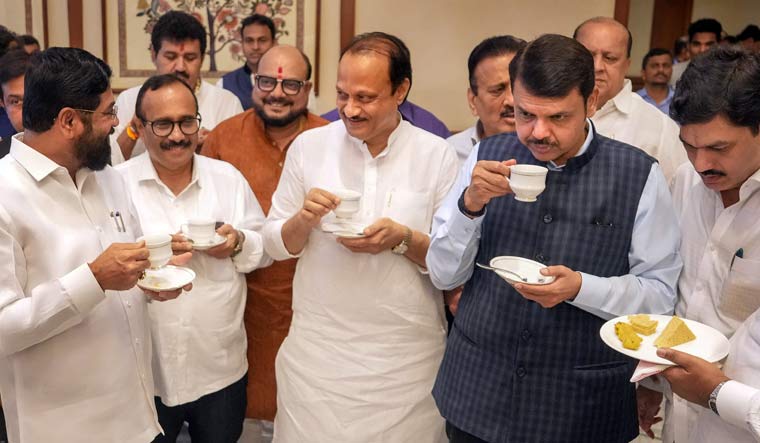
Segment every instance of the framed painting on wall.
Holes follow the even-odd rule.
[[[317,52],[317,0],[103,0],[105,14],[104,38],[105,58],[114,71],[112,82],[114,89],[119,90],[140,84],[156,71],[150,57],[150,32],[161,15],[171,10],[177,10],[189,13],[198,19],[207,31],[207,47],[202,70],[202,77],[213,82],[222,75],[241,66],[245,61],[242,51],[239,29],[243,19],[253,13],[269,16],[275,23],[278,41],[282,44],[288,44],[298,47],[308,56],[317,70],[318,61],[315,56]]]

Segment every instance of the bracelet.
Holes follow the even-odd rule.
[[[139,137],[139,136],[131,126],[132,125],[128,125],[127,127],[126,125],[126,133],[129,139],[136,141]]]

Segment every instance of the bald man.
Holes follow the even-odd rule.
[[[584,22],[574,31],[574,38],[590,51],[594,59],[596,86],[599,90],[597,110],[591,119],[599,133],[613,139],[621,141],[639,148],[657,159],[668,181],[672,178],[678,166],[687,160],[684,148],[679,138],[679,128],[672,120],[632,91],[632,82],[625,77],[631,62],[630,57],[632,38],[628,29],[614,19],[605,17],[595,17]]]
[[[252,108],[219,124],[209,135],[203,147],[202,154],[229,162],[244,174],[265,214],[269,212],[272,195],[279,181],[287,151],[292,141],[303,131],[325,125],[327,121],[307,111],[308,96],[311,89],[311,66],[307,57],[295,47],[287,45],[277,45],[268,50],[259,61],[258,72],[253,78]],[[276,411],[276,391],[274,367],[275,356],[290,327],[291,317],[292,284],[296,263],[294,259],[276,262],[268,268],[256,270],[247,275],[248,297],[244,319],[248,340],[248,358],[249,362],[247,418],[254,421],[262,442],[271,441],[273,421]]]

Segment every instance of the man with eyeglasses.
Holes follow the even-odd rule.
[[[140,223],[146,233],[176,233],[188,219],[199,217],[220,221],[215,242],[209,245],[193,244],[181,234],[174,235],[172,246],[176,253],[194,251],[187,266],[196,272],[193,295],[165,304],[151,304],[148,308],[153,336],[154,372],[158,418],[164,432],[155,442],[174,443],[184,423],[188,421],[191,440],[205,442],[236,442],[241,435],[246,405],[246,337],[243,321],[246,293],[245,273],[272,262],[264,253],[259,230],[264,221],[264,215],[244,177],[230,164],[195,154],[202,122],[198,115],[198,105],[190,87],[175,75],[160,75],[149,78],[139,91],[136,104],[136,129],[148,152],[117,166],[124,177],[134,201]]]
[[[161,16],[151,32],[151,57],[157,69],[157,74],[174,73],[191,87],[197,97],[202,124],[198,134],[199,140],[198,147],[202,146],[206,136],[218,123],[243,111],[240,102],[233,93],[201,80],[201,69],[207,43],[207,34],[202,24],[195,17],[180,11],[170,11]],[[145,152],[145,145],[136,131],[137,121],[135,114],[135,103],[140,86],[136,86],[121,93],[117,99],[119,123],[115,129],[115,134],[112,140],[112,164],[117,164]]]
[[[29,62],[29,55],[24,51],[20,49],[16,49],[0,57],[0,107],[4,108],[7,113],[10,122],[15,132],[19,132],[23,130],[22,119],[22,108],[24,96],[24,74]],[[0,138],[0,158],[4,157],[9,152],[12,138],[9,136],[4,138]]]
[[[278,45],[266,52],[259,62],[252,96],[253,108],[221,123],[209,135],[202,150],[202,154],[229,162],[240,170],[248,181],[265,213],[269,212],[273,193],[280,179],[286,155],[293,140],[304,131],[325,125],[326,121],[306,110],[310,88],[311,65],[307,57],[294,46]],[[248,298],[244,320],[248,337],[248,360],[255,363],[249,368],[248,406],[246,414],[253,433],[259,434],[262,442],[271,441],[273,421],[276,411],[275,357],[291,323],[292,282],[297,260],[277,261],[266,269],[259,269],[248,274]]]
[[[0,296],[0,388],[11,442],[35,443],[54,442],[147,442],[162,431],[156,418],[146,297],[158,302],[178,297],[183,290],[155,293],[134,288],[141,274],[149,265],[149,252],[144,242],[135,240],[142,232],[133,211],[132,200],[121,176],[107,165],[110,158],[109,134],[117,122],[113,114],[114,98],[109,84],[110,68],[103,61],[79,48],[51,48],[33,57],[25,73],[23,133],[14,135],[9,155],[0,160]]]

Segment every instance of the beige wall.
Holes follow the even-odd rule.
[[[433,112],[453,130],[461,130],[471,125],[473,120],[466,102],[467,74],[466,60],[472,48],[483,39],[494,35],[511,34],[526,39],[531,39],[541,34],[550,32],[571,35],[577,24],[587,18],[599,15],[612,16],[614,8],[614,0],[519,0],[514,1],[494,0],[465,1],[457,0],[418,1],[400,0],[371,1],[357,0],[356,5],[356,33],[381,30],[399,36],[410,47],[414,77],[410,100]],[[333,70],[322,78],[323,93],[318,104],[334,103],[334,87],[335,75]],[[323,39],[322,65],[337,64],[337,50],[328,48]],[[323,20],[323,30],[328,29]]]
[[[702,18],[714,18],[721,22],[724,29],[728,34],[735,35],[742,31],[746,25],[751,24],[760,25],[760,1],[756,0],[694,0],[692,19],[695,20]]]

